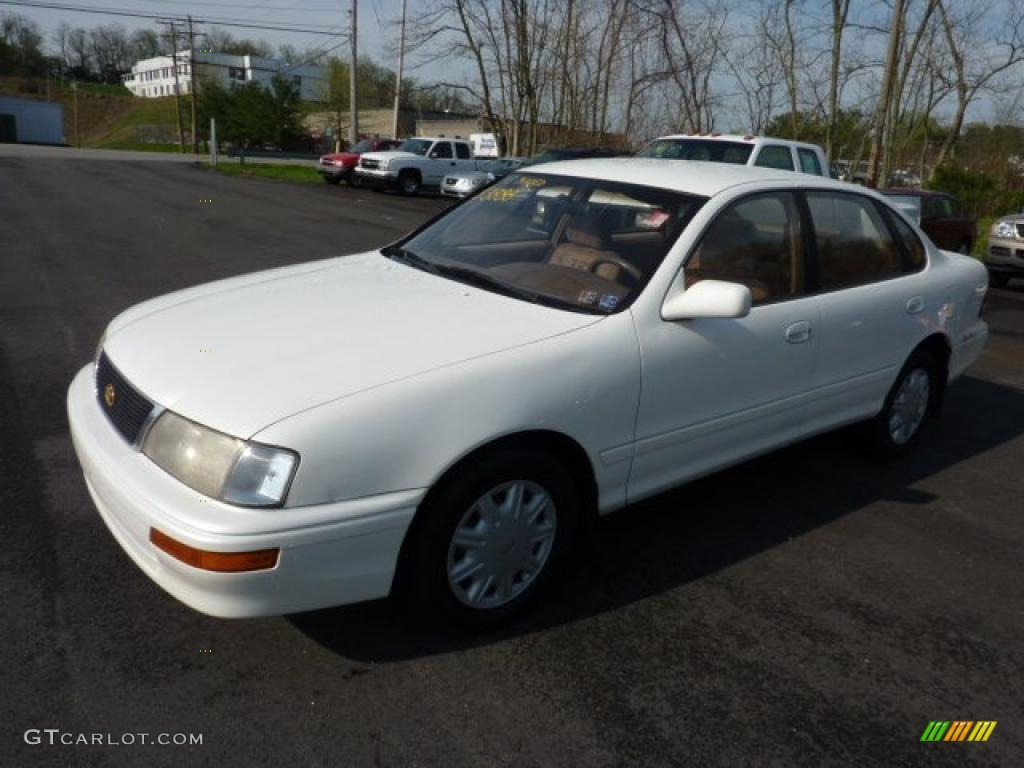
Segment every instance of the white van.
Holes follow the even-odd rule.
[[[660,137],[650,142],[638,152],[636,156],[669,159],[678,159],[717,162],[761,167],[800,172],[818,176],[828,177],[828,163],[821,147],[815,144],[751,135],[731,135],[709,133],[705,134],[679,134]]]

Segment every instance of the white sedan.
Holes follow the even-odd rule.
[[[841,425],[861,422],[868,441],[882,454],[898,455],[919,440],[926,417],[938,413],[946,386],[979,356],[989,332],[980,315],[988,281],[984,267],[972,259],[939,250],[882,197],[860,187],[780,171],[689,162],[625,158],[554,163],[522,170],[380,251],[272,270],[196,287],[139,304],[110,322],[95,359],[74,378],[67,400],[73,439],[93,500],[108,528],[139,567],[169,593],[200,611],[225,618],[280,614],[383,597],[400,588],[425,615],[469,627],[496,624],[523,610],[555,579],[586,524],[601,515],[710,472]]]

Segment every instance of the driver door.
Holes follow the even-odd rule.
[[[643,382],[637,422],[637,442],[628,492],[631,502],[797,438],[801,434],[803,417],[817,359],[819,314],[817,300],[805,292],[804,247],[800,209],[792,191],[775,191],[747,196],[727,205],[709,226],[684,266],[682,283],[688,286],[706,278],[744,284],[750,288],[754,304],[748,316],[740,318],[706,318],[677,321],[653,320],[637,324],[643,363]]]
[[[451,142],[447,141],[437,141],[432,147],[430,153],[431,162],[426,164],[423,176],[423,183],[430,186],[440,186],[445,175],[456,170],[457,165],[454,155]]]

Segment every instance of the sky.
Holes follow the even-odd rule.
[[[231,19],[274,26],[333,28],[348,30],[351,0],[94,0],[52,0],[66,5],[110,9],[158,15],[164,13],[178,17],[189,13],[198,19]],[[387,47],[397,45],[397,26],[390,24],[401,17],[401,0],[358,0],[359,52],[384,64],[391,57]],[[50,45],[52,33],[61,22],[86,28],[115,23],[120,24],[129,31],[140,28],[154,28],[155,20],[59,10],[48,10],[19,6],[0,5],[0,13],[16,13],[35,20],[40,26]],[[238,28],[223,26],[232,36],[266,40],[274,46],[290,44],[301,50],[339,45],[344,39],[339,35],[325,35]],[[410,12],[421,5],[417,0],[409,0]],[[346,43],[336,50],[343,55],[349,50]],[[220,25],[202,24],[200,30]]]

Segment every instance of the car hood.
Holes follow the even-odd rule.
[[[599,321],[600,317],[536,305],[439,277],[371,252],[235,278],[170,294],[130,309],[109,325],[104,348],[110,360],[137,389],[154,401],[193,420],[232,435],[247,438],[274,422],[306,409],[417,374],[569,332]]]
[[[321,157],[321,160],[341,160],[347,164],[356,162],[360,158],[360,153],[344,152],[339,153],[329,153]]]
[[[422,156],[410,152],[394,150],[387,150],[385,151],[379,151],[363,153],[360,157],[364,158],[377,160],[403,158],[418,158]]]

